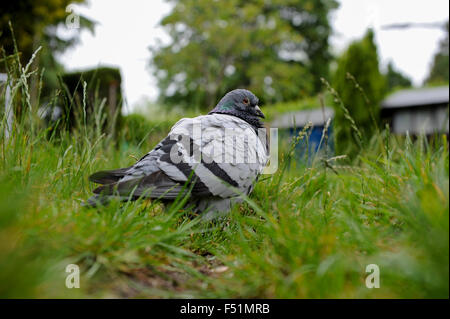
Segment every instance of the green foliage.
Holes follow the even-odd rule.
[[[144,115],[138,114],[128,114],[130,115],[123,116],[121,138],[123,146],[136,145],[145,148],[145,147],[149,148],[157,143],[165,137],[170,130],[171,127],[175,124],[176,120],[168,118],[155,121],[147,119]]]
[[[62,52],[69,47],[74,45],[79,40],[80,29],[69,36],[61,37],[57,32],[57,27],[64,24],[69,14],[66,10],[67,6],[72,3],[76,3],[81,4],[87,2],[84,0],[25,0],[21,1],[3,1],[0,7],[2,13],[0,16],[0,35],[1,47],[3,51],[0,56],[0,60],[6,56],[14,55],[16,48],[20,48],[20,60],[23,64],[29,61],[33,53],[41,46],[42,48],[41,53],[34,61],[34,66],[38,66],[47,70],[43,75],[44,83],[42,90],[44,95],[49,95],[53,89],[58,87],[57,74],[61,73],[63,68],[56,60],[55,55]],[[89,30],[93,33],[94,22],[80,15],[80,28]],[[34,82],[31,83],[31,92],[32,99],[36,99],[38,87],[37,83],[38,79],[34,75]],[[0,63],[0,72],[6,72],[5,63]],[[9,23],[11,23],[14,33],[11,32]],[[10,66],[11,70],[15,68]]]
[[[280,150],[280,165],[275,174],[261,178],[250,197],[221,219],[207,222],[184,206],[186,198],[178,198],[174,204],[165,207],[157,201],[113,202],[108,206],[96,208],[82,207],[81,203],[90,195],[94,186],[88,182],[88,175],[93,171],[128,166],[148,151],[150,145],[130,143],[125,147],[115,148],[93,123],[86,122],[69,133],[65,132],[57,139],[45,137],[46,129],[32,122],[37,119],[26,113],[21,121],[14,120],[12,136],[5,137],[5,116],[0,117],[0,296],[6,298],[134,298],[177,297],[182,298],[449,298],[449,156],[447,135],[436,136],[430,141],[420,136],[414,143],[408,138],[394,138],[386,131],[375,134],[369,143],[364,143],[357,159],[352,161],[343,157],[328,158],[326,153],[314,158],[310,166],[301,161],[289,167],[295,147]],[[377,264],[380,268],[381,287],[377,289],[367,289],[364,283],[367,264]],[[80,266],[80,289],[65,288],[66,265],[75,263]],[[141,117],[131,116],[126,120],[129,125],[148,125]],[[27,83],[12,77],[13,82],[26,97]],[[23,110],[32,111],[23,99]],[[305,138],[305,130],[294,141]],[[27,79],[26,70],[22,70],[22,79]],[[18,91],[13,90],[14,100]]]
[[[292,28],[295,32],[302,36],[303,41],[290,43],[293,47],[293,49],[306,54],[308,61],[304,64],[312,76],[313,86],[313,93],[321,92],[322,86],[320,79],[322,77],[326,78],[329,74],[329,63],[333,58],[329,50],[329,37],[332,31],[329,19],[329,13],[338,8],[338,2],[325,0],[317,1],[287,1],[281,5],[284,7],[281,9],[287,17]]]
[[[65,92],[64,96],[67,101],[60,101],[65,105],[69,105],[65,110],[65,114],[68,118],[67,123],[70,128],[81,123],[76,123],[77,119],[81,121],[88,120],[96,116],[100,116],[99,120],[103,131],[111,132],[115,135],[115,130],[120,130],[121,126],[121,110],[122,104],[121,75],[119,69],[113,68],[102,67],[95,69],[77,72],[67,73],[62,76],[62,85]],[[98,110],[94,109],[97,105],[100,109]],[[86,82],[86,87],[83,86]]]
[[[444,84],[442,83],[449,84],[449,24],[447,20],[446,29],[446,36],[440,43],[439,49],[433,58],[433,62],[430,73],[428,77],[425,82],[428,84]]]
[[[355,121],[356,126],[361,133],[361,137],[367,140],[371,138],[376,128],[379,116],[379,105],[385,93],[385,80],[380,71],[377,50],[374,40],[374,34],[372,30],[369,30],[362,40],[353,42],[347,50],[338,60],[338,66],[333,78],[332,85],[336,90],[339,96],[337,103],[342,103],[349,113],[348,115]],[[356,137],[343,108],[341,107],[336,107],[336,145],[339,153],[345,153],[354,154],[358,146],[360,137]]]
[[[286,102],[281,102],[273,104],[267,105],[263,105],[262,108],[266,118],[266,121],[269,122],[275,119],[277,115],[282,114],[286,112],[291,112],[312,109],[320,108],[321,104],[320,99],[319,101],[319,96],[313,96],[315,97],[310,97],[299,100],[297,100]],[[327,95],[324,96],[326,106],[332,104],[332,99]]]
[[[226,254],[226,263],[231,269],[229,276],[222,276],[219,297],[278,298],[406,298],[446,298],[448,294],[448,176],[448,154],[440,153],[448,151],[442,143],[438,156],[423,139],[413,145],[411,141],[399,142],[391,139],[387,146],[379,135],[364,151],[360,164],[354,163],[350,166],[333,164],[336,174],[321,167],[318,160],[311,169],[299,166],[293,171],[288,171],[281,177],[282,171],[258,184],[252,201],[257,207],[250,206],[251,213],[235,210],[229,227],[222,226],[225,233],[223,241],[214,245],[216,253]],[[364,284],[365,266],[373,262],[381,267],[381,289],[367,289]]]
[[[388,69],[386,74],[387,90],[390,91],[400,88],[407,88],[412,86],[412,84],[411,79],[410,79],[395,69],[391,61],[388,65]]]
[[[210,109],[215,105],[218,99],[231,89],[242,87],[250,89],[266,103],[292,100],[304,97],[318,90],[317,75],[327,75],[330,56],[328,49],[328,37],[331,32],[327,14],[338,6],[334,0],[324,0],[318,1],[304,0],[300,1],[280,0],[268,2],[263,0],[251,1],[234,0],[230,1],[213,1],[201,0],[175,1],[173,11],[161,21],[171,38],[171,43],[154,48],[152,64],[161,92],[160,98],[163,103],[190,108]]]
[[[124,128],[123,132],[123,139],[128,142],[134,145],[138,145],[142,142],[147,138],[151,128],[151,125],[147,119],[143,115],[137,114],[130,114],[123,117],[123,124]]]

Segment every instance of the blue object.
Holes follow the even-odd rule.
[[[294,160],[297,162],[301,161],[302,163],[306,160],[309,165],[318,152],[324,152],[327,144],[328,150],[328,155],[329,157],[333,156],[334,152],[334,144],[333,129],[332,122],[328,128],[328,141],[322,140],[324,126],[315,126],[311,128],[307,131],[307,135],[296,145],[295,149]],[[285,129],[280,129],[280,138],[288,140],[289,144],[292,143],[293,138],[297,137],[304,127],[292,127]]]

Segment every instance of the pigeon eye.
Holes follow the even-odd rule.
[[[244,104],[248,105],[249,103],[249,99],[248,98],[244,98],[243,101]]]

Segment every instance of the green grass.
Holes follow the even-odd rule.
[[[97,209],[81,207],[81,202],[89,197],[94,186],[88,182],[88,175],[97,170],[130,165],[156,143],[162,133],[158,130],[142,143],[121,142],[115,146],[109,137],[102,135],[92,122],[81,126],[75,131],[48,138],[45,127],[40,127],[33,116],[26,115],[14,123],[13,136],[7,140],[4,135],[4,118],[0,128],[0,298],[39,298],[122,297],[291,298],[449,298],[449,170],[447,141],[445,136],[438,136],[431,142],[421,138],[414,141],[392,137],[383,131],[373,138],[353,161],[340,158],[328,158],[322,153],[308,166],[302,162],[292,163],[292,153],[288,148],[282,151],[280,167],[276,174],[261,178],[251,196],[222,219],[206,221],[183,207],[183,197],[168,208],[155,201],[117,202]],[[65,288],[65,267],[73,262],[81,267],[81,289]],[[377,264],[380,268],[380,289],[368,289],[365,285],[365,269],[367,264]],[[16,103],[20,103],[32,115],[35,110],[27,104],[26,86],[17,79]]]
[[[267,121],[271,121],[275,119],[279,115],[288,112],[320,108],[321,106],[320,96],[313,97],[307,97],[298,101],[282,102],[274,104],[268,106],[262,105],[263,110]],[[331,96],[325,95],[323,103],[327,106],[331,106],[332,100]]]

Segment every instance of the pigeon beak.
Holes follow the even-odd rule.
[[[258,105],[256,105],[254,109],[255,109],[255,112],[256,116],[260,117],[264,119],[265,119],[265,117]]]

